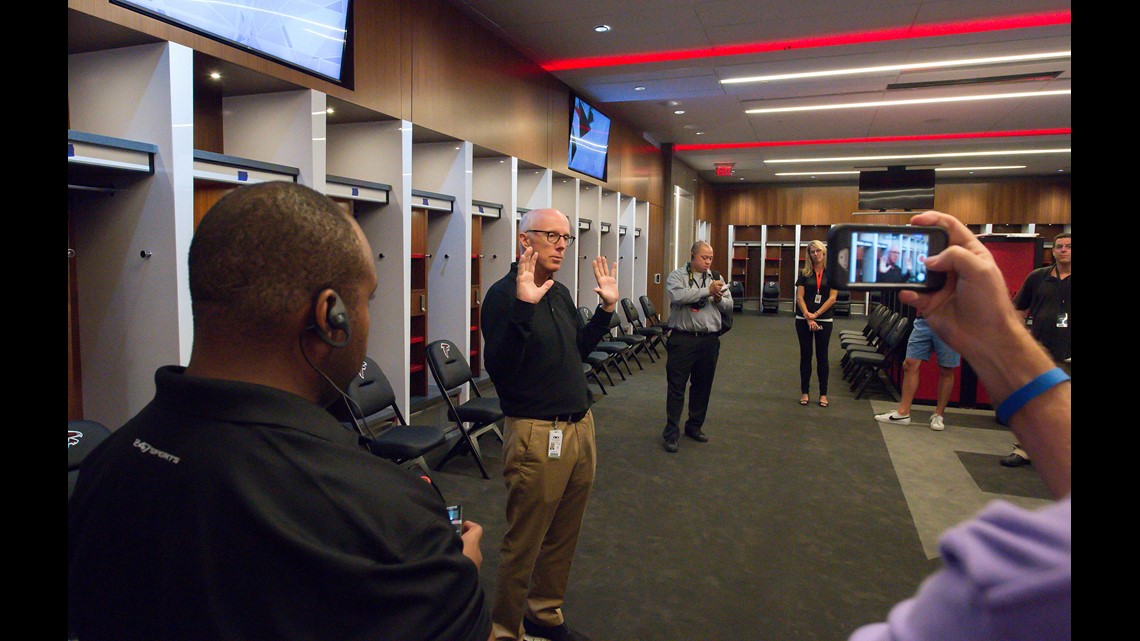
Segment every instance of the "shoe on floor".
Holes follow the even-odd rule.
[[[696,432],[691,433],[686,431],[685,436],[702,443],[709,441],[708,437],[702,431]]]
[[[1023,456],[1016,451],[1013,452],[1000,460],[1001,465],[1007,467],[1019,467],[1031,464],[1031,460]]]
[[[679,450],[677,441],[673,440],[665,440],[664,443],[664,448],[666,452],[675,453]]]
[[[944,419],[943,416],[936,414],[932,414],[930,421],[930,429],[936,431],[942,431],[945,427]]]
[[[877,422],[905,425],[909,425],[911,421],[910,415],[903,416],[898,414],[897,411],[893,410],[889,412],[877,415],[874,417]]]
[[[524,641],[590,641],[590,637],[572,629],[564,623],[558,626],[545,626],[535,623],[524,617]]]

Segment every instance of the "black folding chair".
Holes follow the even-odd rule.
[[[389,381],[375,361],[366,357],[361,371],[353,380],[346,391],[348,397],[330,405],[330,412],[348,428],[361,434],[363,443],[371,453],[406,468],[418,467],[425,473],[431,472],[424,456],[445,443],[445,430],[441,425],[408,424],[397,403],[395,393]]]
[[[76,419],[68,421],[68,498],[72,496],[79,473],[81,463],[94,448],[111,434],[111,430],[101,423],[89,420]]]
[[[493,432],[501,444],[504,439],[498,424],[505,416],[500,407],[498,398],[482,396],[474,382],[472,373],[468,362],[456,344],[447,340],[437,340],[427,344],[426,355],[429,369],[448,406],[448,415],[462,435],[435,468],[440,469],[453,457],[467,452],[471,453],[485,479],[490,478],[483,461],[477,438],[488,432]],[[459,403],[455,398],[469,382],[473,394],[467,402]]]
[[[623,363],[631,376],[632,372],[626,356],[631,352],[630,346],[626,343],[603,338],[595,347],[595,352],[606,354],[611,358],[608,367],[611,363],[623,381],[627,378],[618,365]],[[592,318],[593,312],[587,306],[578,308],[580,326],[584,328]]]
[[[660,358],[660,354],[656,350],[656,346],[662,343],[665,337],[665,330],[663,326],[648,326],[642,322],[639,314],[632,301],[628,298],[622,298],[620,302],[627,321],[631,326],[635,334],[646,336],[646,345],[653,355]]]
[[[638,365],[640,370],[644,369],[637,355],[640,352],[645,353],[649,358],[651,362],[655,362],[653,355],[647,348],[647,344],[648,340],[646,336],[626,333],[624,326],[621,321],[621,316],[616,309],[612,315],[608,334],[604,337],[609,340],[621,342],[626,344],[631,348],[628,353],[628,357],[633,359]]]

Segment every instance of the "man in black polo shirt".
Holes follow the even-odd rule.
[[[324,194],[288,181],[239,187],[216,203],[199,223],[189,250],[189,283],[194,323],[194,342],[188,366],[166,366],[156,371],[154,400],[86,457],[68,507],[68,583],[69,633],[85,641],[192,641],[353,639],[488,640],[491,625],[478,574],[482,528],[468,520],[457,537],[439,492],[424,479],[372,454],[326,410],[361,369],[369,330],[369,300],[378,284],[370,247],[359,226]]]
[[[727,284],[710,270],[714,251],[706,241],[697,241],[691,248],[691,260],[686,265],[671,272],[667,278],[666,289],[670,304],[668,324],[672,329],[667,343],[667,424],[663,431],[664,449],[670,453],[678,452],[679,424],[685,401],[685,387],[690,384],[688,417],[685,424],[685,435],[699,442],[708,442],[703,427],[719,354],[722,313],[732,314],[732,299]]]
[[[1044,346],[1062,370],[1071,375],[1071,233],[1065,231],[1054,238],[1052,250],[1054,264],[1034,270],[1028,274],[1014,301],[1015,307],[1026,317],[1031,335]],[[1017,467],[1030,464],[1029,454],[1016,443],[1012,453],[1001,459],[1001,465],[1009,467]]]
[[[611,268],[604,257],[596,257],[592,265],[601,302],[587,327],[580,328],[574,298],[567,287],[553,279],[574,239],[566,215],[555,209],[535,209],[523,215],[518,236],[523,252],[517,264],[487,291],[482,304],[482,330],[485,340],[485,363],[504,412],[504,478],[508,491],[506,514],[508,528],[502,541],[500,565],[492,613],[494,638],[512,641],[526,637],[559,641],[588,638],[567,626],[562,610],[572,560],[596,469],[594,423],[590,409],[591,399],[582,363],[607,331],[619,295],[616,262]]]

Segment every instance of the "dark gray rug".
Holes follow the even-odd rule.
[[[812,379],[812,405],[798,406],[798,345],[790,313],[762,315],[753,311],[738,316],[734,329],[724,337],[712,403],[704,429],[711,441],[703,444],[683,438],[677,455],[663,452],[660,434],[664,424],[665,364],[641,358],[645,368],[611,388],[595,405],[599,455],[598,476],[576,555],[565,612],[569,623],[601,641],[824,641],[845,639],[860,624],[884,619],[891,605],[913,593],[923,579],[941,565],[926,558],[868,398],[854,400],[838,370],[839,342],[832,338],[830,408],[816,406],[817,382]],[[483,480],[469,455],[453,460],[434,476],[449,500],[464,504],[464,515],[485,527],[483,581],[490,599],[504,524],[504,490],[501,478],[501,451],[493,436],[482,442],[492,480]],[[990,493],[1035,492],[1022,469],[1010,470],[963,452],[961,458]],[[862,327],[864,318],[837,319],[836,329]],[[975,426],[988,428],[993,419],[981,416]]]

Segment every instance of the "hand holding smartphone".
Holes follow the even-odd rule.
[[[948,236],[944,229],[934,226],[839,224],[831,227],[828,233],[828,274],[832,289],[861,291],[874,290],[901,290],[934,291],[941,289],[945,283],[945,273],[926,270],[925,258],[940,253],[948,246]]]

